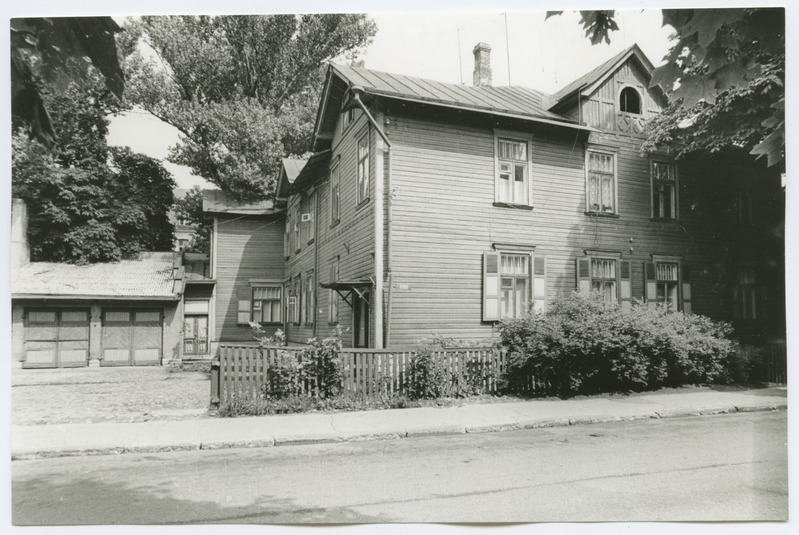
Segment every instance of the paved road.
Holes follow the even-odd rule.
[[[471,522],[689,520],[751,520],[786,519],[788,514],[787,415],[785,411],[575,426],[486,434],[410,438],[400,440],[244,450],[200,451],[163,454],[65,458],[12,462],[13,522],[18,525],[39,524],[235,523],[418,522]]]

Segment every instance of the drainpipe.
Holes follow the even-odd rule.
[[[380,136],[376,141],[375,168],[375,192],[374,225],[375,230],[374,241],[374,272],[375,288],[373,301],[374,315],[374,347],[380,349],[384,347],[383,325],[384,257],[383,259],[384,247],[384,157],[389,151],[391,143],[378,122],[374,118],[360,98],[363,89],[357,86],[352,88],[353,101],[361,108],[368,120]],[[378,115],[382,121],[382,111]]]

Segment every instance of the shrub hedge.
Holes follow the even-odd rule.
[[[637,391],[665,386],[730,381],[736,345],[729,337],[732,331],[728,324],[714,321],[702,316],[671,312],[661,306],[655,307],[635,302],[630,311],[624,312],[617,305],[605,303],[599,294],[585,295],[576,292],[553,302],[547,314],[531,314],[523,318],[504,322],[500,330],[501,342],[508,352],[509,362],[506,379],[511,390],[516,389],[530,375],[549,381],[553,394],[563,397],[604,392]]]

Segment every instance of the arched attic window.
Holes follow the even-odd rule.
[[[641,97],[638,91],[634,88],[629,86],[622,89],[619,97],[620,111],[633,114],[641,114]]]

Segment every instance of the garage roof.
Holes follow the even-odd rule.
[[[13,271],[12,278],[12,298],[84,299],[171,300],[179,300],[181,291],[180,268],[175,266],[172,252],[157,253],[142,253],[138,258],[116,262],[81,265],[45,262],[33,262]]]

